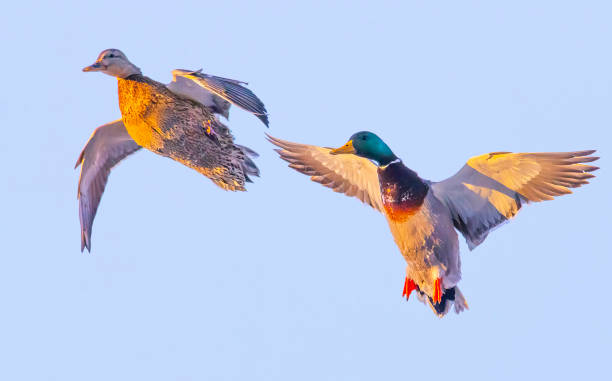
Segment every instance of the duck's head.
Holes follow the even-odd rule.
[[[129,61],[123,52],[117,49],[106,49],[100,53],[94,64],[83,68],[84,72],[100,71],[111,76],[119,78],[124,78],[134,74],[141,74],[140,69]]]
[[[335,155],[338,154],[353,154],[375,161],[380,166],[384,166],[397,159],[391,150],[384,141],[375,134],[368,131],[363,131],[354,134],[350,137],[347,143],[339,148],[333,149],[330,153]]]

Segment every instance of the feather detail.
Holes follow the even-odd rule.
[[[549,153],[524,153],[496,152],[473,157],[467,163],[457,174],[441,182],[431,184],[434,194],[447,205],[451,212],[455,226],[465,237],[470,249],[474,248],[484,241],[490,231],[516,215],[524,202],[536,202],[555,199],[555,197],[571,193],[571,189],[587,184],[589,179],[595,176],[589,172],[595,171],[599,167],[583,164],[596,161],[599,157],[591,156],[595,150]]]
[[[289,162],[289,167],[301,173],[311,176],[311,180],[319,183],[333,190],[359,199],[382,213],[383,209],[376,166],[370,160],[353,155],[330,155],[331,149],[316,146],[290,142],[267,135],[268,141],[281,148],[276,150],[282,159]]]

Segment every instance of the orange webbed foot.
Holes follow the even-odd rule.
[[[407,301],[412,291],[416,289],[417,287],[413,280],[406,277],[402,295],[404,297],[405,295],[406,299]]]
[[[437,278],[434,283],[434,292],[433,297],[432,299],[435,304],[440,303],[442,298],[442,294],[441,283],[442,279],[441,278]]]

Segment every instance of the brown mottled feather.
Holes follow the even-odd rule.
[[[119,104],[123,121],[131,137],[140,145],[156,153],[173,159],[203,174],[223,189],[235,191],[245,191],[244,184],[247,178],[244,167],[246,159],[244,151],[236,145],[229,129],[218,121],[209,109],[188,99],[178,96],[166,88],[166,86],[143,75],[136,74],[123,79],[119,77]],[[204,127],[209,120],[212,125],[217,139],[212,139],[205,134]]]

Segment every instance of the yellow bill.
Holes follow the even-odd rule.
[[[338,148],[334,149],[331,150],[330,153],[335,155],[338,154],[354,154],[356,153],[355,149],[353,145],[353,141],[349,140],[346,144]]]

